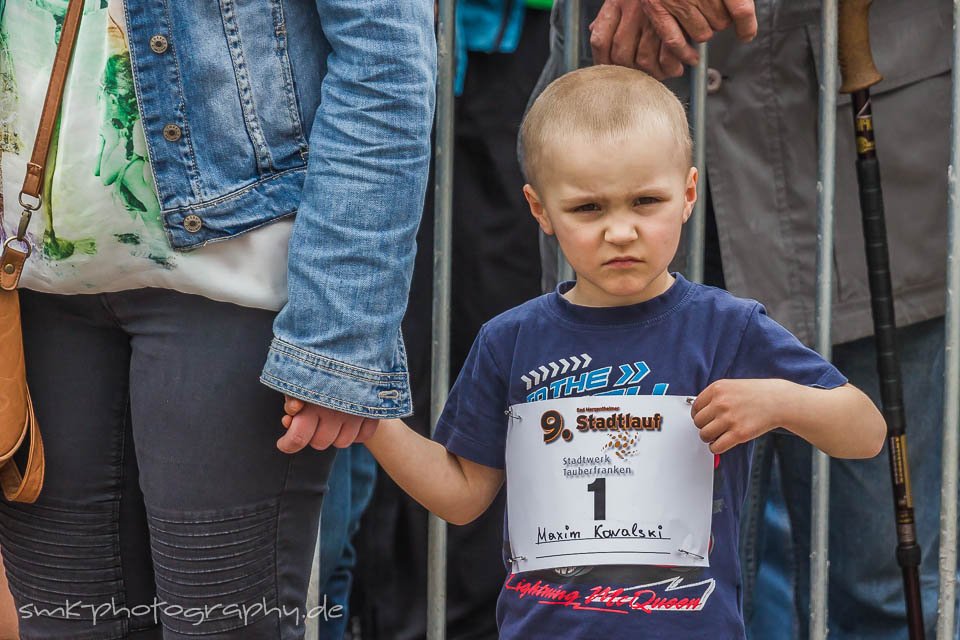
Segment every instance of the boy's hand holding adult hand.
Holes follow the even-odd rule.
[[[700,430],[700,439],[710,444],[710,451],[715,454],[722,454],[735,446],[752,440],[776,428],[783,408],[781,404],[785,381],[776,379],[721,379],[710,384],[697,397],[690,412],[696,425]]]
[[[308,445],[319,450],[326,449],[332,445],[338,448],[345,448],[354,443],[362,443],[373,435],[380,420],[360,417],[310,403],[285,395],[284,412],[281,422],[288,432],[277,441],[277,448],[286,453],[296,453]]]
[[[748,41],[756,37],[757,21],[754,0],[606,0],[590,26],[591,36],[590,40],[595,62],[601,64],[615,64],[641,69],[660,79],[682,75],[683,63],[694,65],[700,59],[695,48],[688,42],[687,35],[695,42],[707,42],[715,33],[733,25],[740,40]]]

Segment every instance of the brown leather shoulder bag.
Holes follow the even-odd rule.
[[[45,464],[43,446],[26,379],[20,308],[17,287],[31,248],[26,239],[26,232],[33,212],[40,208],[44,169],[61,103],[70,61],[83,9],[83,0],[70,0],[62,29],[34,146],[19,199],[23,211],[16,235],[5,240],[0,258],[0,485],[7,500],[30,503],[37,499],[43,482]],[[28,447],[23,470],[17,465],[22,456],[13,457],[23,447]]]

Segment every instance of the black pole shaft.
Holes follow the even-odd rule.
[[[897,347],[892,285],[889,264],[889,255],[879,165],[877,157],[869,89],[863,89],[852,94],[857,150],[857,170],[876,348],[882,408],[888,428],[888,443],[898,542],[896,554],[903,575],[910,640],[924,640],[924,625],[920,592],[919,570],[921,550],[917,541],[907,456],[905,413],[902,394],[902,381]]]

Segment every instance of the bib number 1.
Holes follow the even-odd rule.
[[[588,492],[594,493],[594,520],[606,520],[606,512],[605,508],[606,502],[606,477],[598,477],[586,487]]]

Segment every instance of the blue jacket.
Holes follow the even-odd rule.
[[[311,402],[370,418],[408,415],[411,407],[406,359],[399,330],[406,303],[429,163],[436,61],[432,0],[278,0],[199,2],[168,0],[126,0],[126,16],[133,71],[164,224],[173,248],[186,251],[250,231],[284,216],[296,215],[289,251],[289,301],[275,319],[275,334],[260,380],[274,389]]]
[[[457,70],[456,85],[457,95],[462,92],[465,79],[468,51],[512,53],[517,49],[522,29],[525,7],[525,0],[457,0],[456,13],[457,20],[456,29]]]

